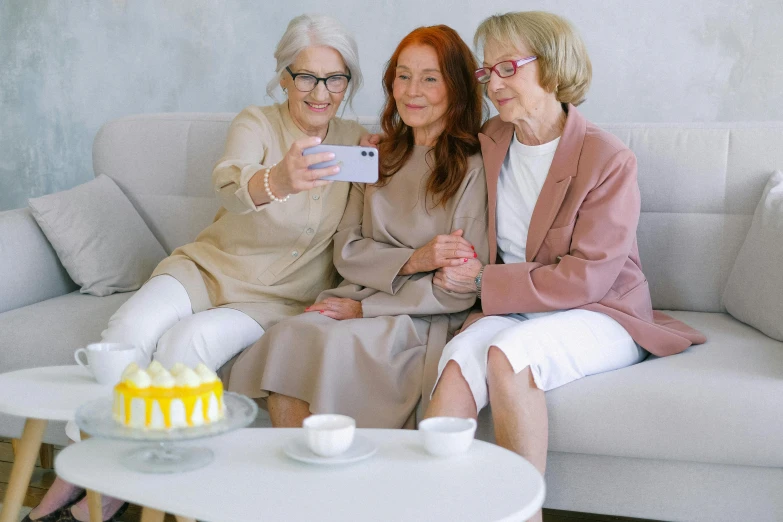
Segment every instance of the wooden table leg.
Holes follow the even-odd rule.
[[[101,494],[97,492],[90,490],[86,490],[86,494],[89,512],[89,522],[102,522],[103,518],[102,513],[102,503]]]
[[[141,522],[163,522],[165,513],[148,507],[144,507],[142,511]]]
[[[196,519],[192,518],[189,518],[181,516],[175,515],[175,518],[177,522],[197,522]]]
[[[43,443],[39,452],[40,463],[40,467],[44,469],[50,470],[54,468],[54,446],[51,444]]]
[[[87,489],[86,492],[89,514],[89,522],[102,522],[103,520],[101,494],[92,490]],[[83,441],[88,439],[90,435],[80,430],[80,439]]]
[[[39,452],[44,432],[47,424],[47,420],[30,418],[26,420],[21,440],[16,447],[16,452],[8,486],[0,513],[0,522],[17,522],[19,518],[19,512],[22,506]]]

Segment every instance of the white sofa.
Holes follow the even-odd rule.
[[[650,359],[630,368],[587,378],[548,393],[550,432],[546,508],[663,520],[783,520],[783,345],[726,314],[721,302],[722,291],[769,173],[783,166],[783,123],[690,125],[634,124],[603,125],[636,151],[643,205],[638,234],[644,270],[651,283],[653,304],[706,333],[709,342],[672,357]],[[133,116],[106,123],[96,136],[93,148],[94,173],[108,175],[117,182],[167,251],[191,240],[212,218],[218,206],[210,184],[210,170],[221,153],[231,114],[162,114]],[[27,367],[73,363],[73,349],[98,338],[109,317],[131,294],[116,294],[101,298],[80,294],[26,208],[0,214],[0,373]],[[19,436],[21,421],[0,415],[0,436]],[[44,437],[47,442],[64,444],[63,426],[53,423]],[[480,417],[479,437],[491,440],[491,419],[486,410]]]

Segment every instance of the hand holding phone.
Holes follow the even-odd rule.
[[[322,180],[372,183],[378,182],[378,150],[372,147],[328,145],[322,144],[308,148],[303,151],[303,156],[328,153],[334,154],[334,159],[313,164],[307,168],[311,170],[322,169],[337,166],[341,169],[337,174],[321,177]]]
[[[302,154],[304,150],[320,144],[321,139],[317,137],[304,137],[295,141],[285,155],[269,172],[268,178],[270,191],[279,198],[284,198],[289,195],[309,190],[329,184],[331,181],[322,178],[340,172],[337,167],[314,170],[309,167],[314,163],[330,161],[335,157],[331,152],[322,153],[306,157]],[[250,179],[249,188],[254,202],[263,200],[267,197],[265,188],[263,184],[264,177],[262,169]]]

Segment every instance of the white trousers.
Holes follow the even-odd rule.
[[[122,342],[136,345],[139,353],[138,362],[143,367],[154,358],[168,369],[177,362],[193,367],[202,362],[215,371],[240,351],[256,342],[264,333],[263,328],[254,320],[240,311],[227,308],[217,308],[193,314],[189,297],[185,289],[177,279],[168,275],[161,275],[153,278],[145,284],[113,314],[106,329],[102,333],[100,342]],[[66,424],[66,436],[75,441],[81,440],[78,428],[72,420]]]
[[[168,275],[160,275],[151,279],[133,296],[120,307],[111,318],[101,337],[102,342],[122,342],[136,345],[139,351],[139,363],[146,366],[153,358],[167,368],[178,362],[193,367],[202,362],[212,370],[218,369],[240,351],[256,342],[265,332],[256,321],[240,311],[228,308],[217,308],[193,314],[189,297],[185,289],[177,279]]]
[[[453,359],[458,365],[472,392],[479,412],[489,401],[487,382],[487,359],[490,346],[497,346],[506,356],[516,374],[529,366],[537,387],[545,392],[583,377],[630,366],[643,360],[649,354],[636,343],[622,326],[608,315],[586,310],[575,309],[549,313],[504,315],[484,317],[453,338],[446,346],[439,362],[439,378],[448,362]]]

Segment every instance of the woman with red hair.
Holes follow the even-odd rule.
[[[478,67],[469,48],[452,28],[441,25],[416,29],[401,41],[388,63],[384,75],[386,102],[382,115],[383,141],[379,144],[380,176],[377,185],[353,184],[348,203],[334,240],[334,264],[344,281],[339,287],[322,293],[306,313],[284,321],[267,330],[263,338],[240,356],[231,372],[229,388],[255,398],[268,397],[268,409],[274,426],[289,427],[301,426],[303,419],[312,413],[338,413],[353,416],[360,427],[396,428],[411,424],[419,399],[427,400],[437,372],[437,361],[447,340],[461,327],[476,296],[443,291],[432,284],[434,272],[441,267],[461,265],[475,258],[487,263],[487,192],[477,135],[482,121],[482,94],[473,72]]]

